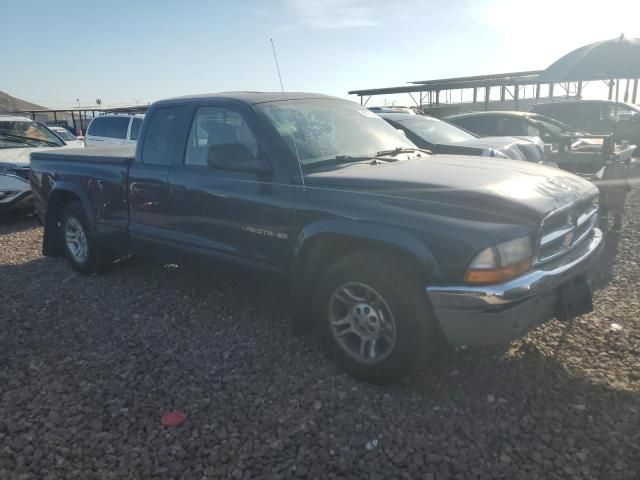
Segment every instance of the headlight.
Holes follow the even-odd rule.
[[[489,247],[480,252],[472,261],[469,265],[465,274],[465,281],[469,283],[482,284],[498,283],[512,278],[530,269],[532,265],[533,249],[533,242],[531,237],[527,236],[508,241],[495,246]]]

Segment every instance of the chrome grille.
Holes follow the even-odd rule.
[[[597,195],[581,200],[553,212],[543,220],[538,248],[537,264],[550,261],[562,255],[578,245],[587,238],[597,223],[598,215],[598,197]]]

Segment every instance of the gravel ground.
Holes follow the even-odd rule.
[[[640,471],[640,253],[640,186],[631,193],[621,234],[611,236],[596,277],[595,311],[570,323],[551,322],[503,350],[461,349],[447,353],[435,366],[417,373],[400,384],[385,388],[358,383],[337,370],[320,352],[313,337],[294,337],[289,334],[286,296],[270,279],[221,270],[193,271],[135,260],[125,261],[104,275],[89,277],[78,276],[64,261],[40,256],[41,229],[33,219],[3,218],[0,230],[0,479],[223,478],[381,478],[637,479]],[[182,427],[170,428],[160,425],[163,411],[180,409],[188,415]]]

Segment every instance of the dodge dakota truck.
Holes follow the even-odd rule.
[[[37,212],[44,224],[43,254],[64,257],[81,273],[97,272],[119,254],[147,255],[173,263],[205,258],[272,272],[290,284],[294,325],[299,330],[315,328],[332,358],[347,372],[366,381],[382,383],[397,380],[436,351],[443,341],[456,345],[505,344],[550,318],[568,319],[592,310],[588,273],[602,246],[602,232],[597,228],[598,190],[593,184],[561,170],[524,162],[453,155],[431,155],[417,147],[380,117],[352,102],[320,95],[244,92],[185,97],[155,102],[148,110],[135,147],[32,153],[30,178]]]

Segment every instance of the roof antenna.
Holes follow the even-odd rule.
[[[275,46],[272,37],[270,40],[278,75],[282,93],[283,100],[286,100],[285,92],[283,84],[280,70],[277,57]],[[293,142],[294,148],[298,164],[302,186],[304,191],[306,190],[306,186],[303,172],[296,141],[295,135],[291,135]]]

